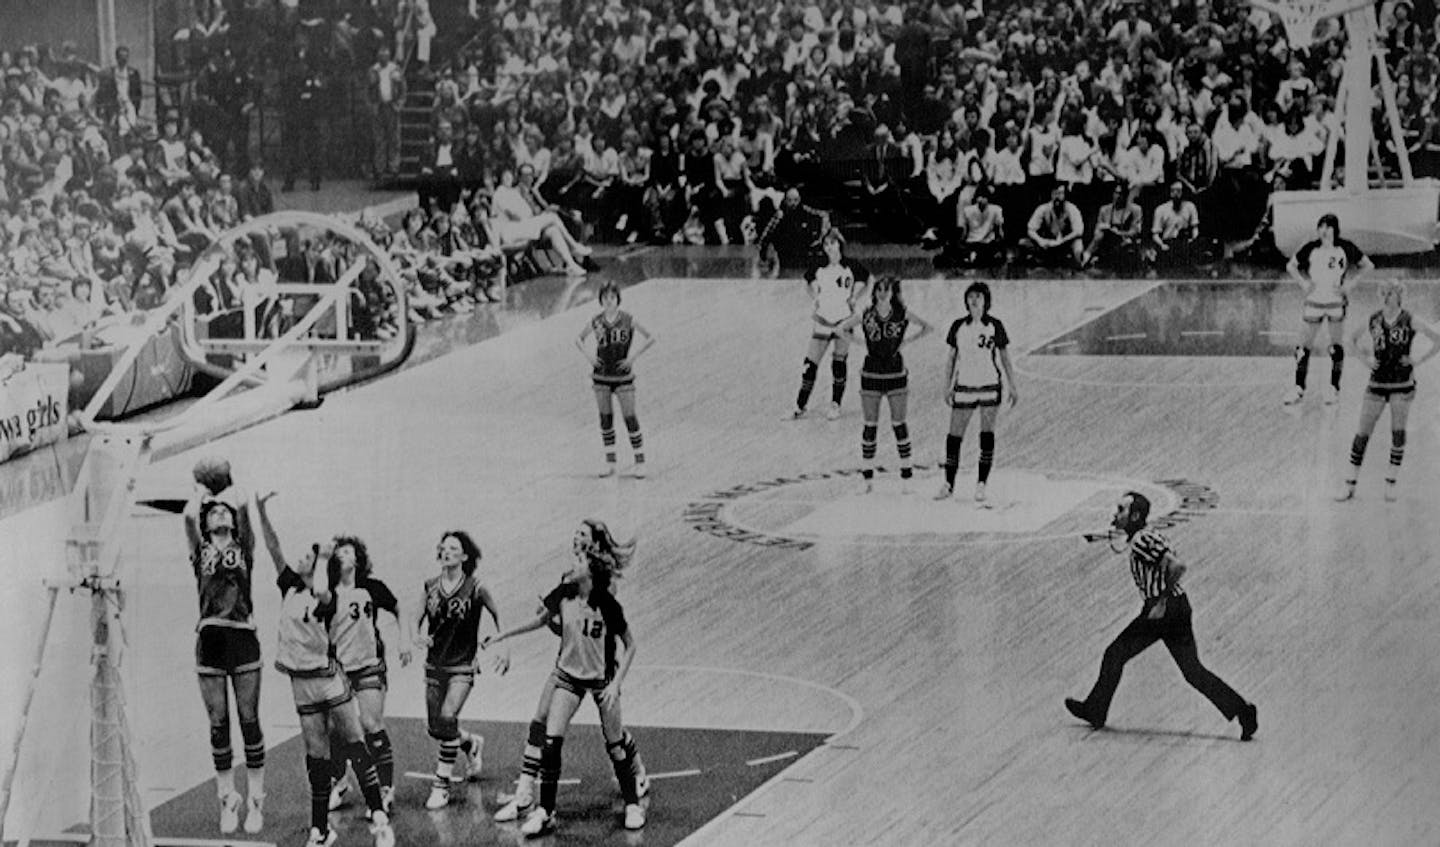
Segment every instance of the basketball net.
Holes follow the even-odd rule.
[[[1271,13],[1279,17],[1286,33],[1287,43],[1291,50],[1307,50],[1314,45],[1316,32],[1322,22],[1331,17],[1336,17],[1369,4],[1368,0],[1250,0],[1251,5]]]

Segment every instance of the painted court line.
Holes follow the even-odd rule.
[[[408,778],[427,781],[433,781],[436,775],[432,773],[412,772],[407,771],[402,775]],[[580,779],[570,778],[568,779],[560,779],[557,784],[562,785],[576,785],[580,783]],[[462,785],[466,783],[453,783],[452,784]]]
[[[1178,334],[1182,337],[1196,337],[1223,336],[1225,333],[1219,330],[1193,330],[1189,331],[1182,331]]]
[[[1106,336],[1104,340],[1109,341],[1143,340],[1148,337],[1148,333],[1130,333],[1126,334],[1119,334]]]
[[[689,769],[680,771],[657,773],[648,773],[648,777],[652,780],[656,780],[696,776],[700,775],[702,771],[698,769]]]
[[[752,767],[793,758],[798,755],[798,751],[788,751],[783,753],[751,760],[747,760],[746,765]]]
[[[1082,313],[1083,317],[1061,331],[1053,335],[1048,339],[1037,343],[1023,349],[1022,355],[1028,356],[1046,347],[1057,339],[1061,338],[1090,324],[1097,319],[1097,313],[1101,314],[1117,310],[1170,282],[1155,280],[1138,291],[1112,305],[1096,305],[1086,306]]]
[[[157,847],[278,847],[274,842],[227,839],[211,839],[168,837],[159,836],[151,838],[149,843]],[[90,833],[65,832],[50,835],[38,836],[18,842],[26,844],[35,841],[88,844],[92,841]]]

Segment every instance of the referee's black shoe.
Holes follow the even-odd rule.
[[[1073,698],[1066,698],[1064,702],[1067,709],[1073,716],[1087,723],[1094,729],[1100,729],[1104,727],[1105,723],[1104,719],[1094,716],[1090,711],[1087,704]]]
[[[1253,738],[1258,728],[1258,709],[1253,703],[1246,703],[1241,709],[1237,716],[1239,720],[1241,729],[1241,741],[1248,741]]]

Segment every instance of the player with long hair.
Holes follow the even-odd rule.
[[[1408,413],[1417,389],[1413,370],[1440,352],[1440,332],[1402,307],[1404,288],[1398,280],[1387,280],[1379,284],[1383,307],[1370,315],[1365,327],[1356,329],[1351,341],[1365,358],[1370,370],[1370,377],[1361,407],[1359,426],[1350,450],[1350,469],[1336,500],[1347,501],[1354,497],[1359,472],[1369,440],[1383,408],[1390,408],[1391,436],[1390,462],[1386,478],[1385,499],[1392,502],[1397,496],[1397,479],[1406,446]],[[1430,349],[1417,359],[1410,354],[1416,334],[1422,334],[1431,341]],[[1368,334],[1369,340],[1368,351],[1361,342]]]
[[[373,575],[373,567],[366,544],[355,536],[339,536],[333,540],[334,551],[327,563],[329,583],[335,596],[336,613],[331,623],[330,632],[335,657],[347,675],[359,706],[360,718],[366,744],[375,762],[385,808],[389,812],[394,794],[394,762],[392,745],[385,723],[385,702],[388,686],[385,646],[378,625],[378,612],[385,611],[395,618],[400,632],[398,656],[403,667],[408,665],[412,659],[410,622],[402,613],[398,599],[385,583]],[[343,761],[337,763],[336,781],[331,793],[330,810],[342,805],[347,786]]]
[[[879,278],[871,288],[871,303],[861,315],[860,328],[866,343],[866,355],[861,367],[861,396],[863,419],[861,452],[864,465],[862,470],[867,492],[872,491],[879,415],[882,401],[888,401],[891,421],[899,455],[902,484],[912,478],[910,439],[906,419],[908,395],[908,374],[902,355],[902,347],[930,330],[930,324],[907,310],[898,276],[887,275]],[[906,335],[912,324],[920,330],[913,335]]]
[[[825,262],[810,269],[805,276],[807,289],[814,303],[812,332],[803,367],[801,384],[794,409],[788,418],[795,419],[803,417],[816,381],[820,361],[831,344],[832,400],[827,413],[828,420],[838,419],[848,376],[848,355],[851,331],[859,319],[855,312],[856,303],[863,302],[868,293],[869,272],[864,266],[843,256],[844,237],[838,229],[831,228],[820,239]]]
[[[265,743],[258,716],[261,680],[261,652],[254,622],[252,592],[254,537],[251,526],[251,495],[233,484],[229,462],[219,457],[201,459],[192,470],[197,490],[184,507],[183,516],[200,603],[195,652],[199,686],[209,720],[211,749],[220,806],[220,831],[227,835],[238,829],[241,801],[234,778],[229,693],[233,689],[247,768],[247,792],[246,833],[258,833],[263,827]]]
[[[980,451],[975,501],[982,503],[986,500],[986,486],[993,462],[995,443],[994,427],[1002,394],[1007,394],[1012,407],[1019,399],[1008,353],[1009,338],[1004,325],[990,314],[992,296],[988,284],[974,281],[965,291],[964,300],[968,314],[952,323],[946,338],[950,349],[947,368],[946,399],[951,408],[950,422],[943,467],[945,479],[935,498],[942,501],[952,495],[963,437],[974,410],[980,409]]]
[[[1340,224],[1337,215],[1325,214],[1317,221],[1317,238],[1305,244],[1288,263],[1287,270],[1306,290],[1302,316],[1305,326],[1296,349],[1295,391],[1285,402],[1287,406],[1298,404],[1304,399],[1310,353],[1322,322],[1328,323],[1330,341],[1331,377],[1325,400],[1326,404],[1334,404],[1338,398],[1344,355],[1344,320],[1348,304],[1347,283],[1352,283],[1361,274],[1374,268],[1373,263],[1357,245],[1340,237]]]
[[[553,673],[542,688],[533,717],[527,728],[526,740],[523,751],[521,772],[516,782],[516,789],[513,795],[500,797],[503,806],[493,815],[496,822],[512,822],[527,816],[533,809],[535,801],[535,786],[540,777],[548,717],[556,686],[556,677]],[[649,779],[641,756],[637,751],[632,754],[638,796],[643,800],[649,793]],[[558,636],[563,632],[559,617],[548,610],[543,595],[535,614],[548,616],[547,627]],[[562,586],[571,579],[568,571],[561,579]]]
[[[642,776],[634,738],[625,730],[621,710],[621,692],[637,647],[621,606],[612,593],[612,584],[633,557],[634,542],[618,543],[602,521],[586,519],[577,530],[572,543],[577,565],[567,578],[544,598],[543,609],[534,619],[486,642],[492,644],[546,626],[557,616],[561,627],[561,646],[547,687],[553,687],[539,760],[539,803],[528,815],[520,830],[529,837],[553,832],[564,736],[577,709],[587,694],[594,699],[600,715],[602,732],[625,803],[624,828],[632,830],[643,828],[647,814],[641,796]]]
[[[452,782],[464,782],[466,774],[479,775],[484,738],[460,729],[458,716],[473,688],[483,613],[487,610],[499,630],[498,613],[490,593],[475,576],[482,552],[467,532],[453,529],[442,534],[435,554],[441,569],[439,575],[424,581],[425,600],[419,614],[419,632],[416,643],[426,649],[426,704],[429,735],[440,743],[434,783],[425,807],[432,811],[449,805]],[[464,771],[457,770],[456,763],[462,752],[470,759]]]
[[[332,654],[331,625],[337,614],[337,597],[330,583],[329,562],[335,552],[333,542],[314,544],[293,568],[287,561],[266,510],[267,496],[256,500],[261,530],[278,575],[277,583],[282,595],[275,667],[289,676],[305,748],[310,797],[311,827],[306,847],[330,847],[339,838],[328,822],[330,791],[337,758],[347,759],[354,769],[366,802],[371,831],[377,847],[393,847],[396,840],[381,793],[374,760],[367,747],[359,710],[347,676]]]
[[[620,309],[621,297],[619,287],[608,281],[599,289],[598,298],[603,310],[589,321],[576,340],[576,346],[592,365],[592,381],[599,412],[602,440],[606,453],[606,466],[601,476],[612,476],[615,472],[617,460],[614,424],[614,402],[618,400],[634,456],[633,477],[644,478],[644,463],[643,438],[635,408],[633,362],[655,342],[654,337],[627,312]],[[636,333],[644,337],[644,343],[632,353],[631,346]],[[593,335],[596,340],[594,353],[587,348],[587,340]]]

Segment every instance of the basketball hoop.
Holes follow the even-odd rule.
[[[1324,15],[1317,13],[1324,3],[1313,0],[1293,0],[1293,2],[1282,4],[1282,10],[1278,13],[1285,31],[1287,43],[1291,51],[1307,50],[1314,44],[1316,31]]]
[[[1279,17],[1286,33],[1287,44],[1291,50],[1308,50],[1315,42],[1315,33],[1320,23],[1329,18],[1339,16],[1370,4],[1369,0],[1250,0],[1251,5],[1271,13]]]

